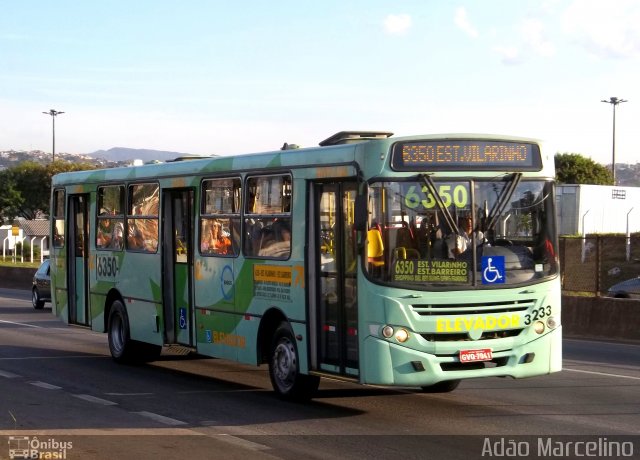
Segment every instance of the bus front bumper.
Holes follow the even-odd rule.
[[[412,349],[372,336],[367,337],[364,341],[364,351],[361,362],[361,382],[367,384],[413,386],[428,386],[441,381],[487,377],[504,377],[523,378],[547,374],[560,371],[562,367],[562,327],[560,326],[537,339],[507,350],[493,352],[493,361],[485,363],[461,363],[457,355],[438,356]],[[461,344],[461,349],[478,348],[492,348],[488,345],[480,344],[471,345],[466,342]]]

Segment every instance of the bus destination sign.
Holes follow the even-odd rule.
[[[428,169],[490,170],[521,171],[539,171],[542,166],[539,147],[533,143],[481,140],[428,140],[424,141],[400,142],[394,145],[391,158],[391,165],[394,170],[403,171],[417,171]]]

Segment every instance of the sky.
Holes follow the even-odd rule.
[[[605,165],[612,160],[613,105],[600,102],[615,97],[628,100],[616,107],[616,163],[636,163],[640,109],[640,0],[326,0],[318,1],[208,0],[0,1],[0,150],[52,150],[52,117],[43,113],[52,109],[65,112],[55,118],[56,153],[87,153],[114,147],[145,148],[203,155],[226,155],[279,149],[286,142],[311,147],[340,130],[391,130],[396,136],[443,133],[493,133],[539,138],[552,153],[579,153]]]

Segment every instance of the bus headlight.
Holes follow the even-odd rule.
[[[387,325],[382,328],[382,335],[386,338],[390,338],[393,336],[394,332],[394,331],[393,327]]]
[[[547,319],[546,324],[547,322],[547,327],[550,329],[555,329],[558,325],[557,321],[556,321],[555,317],[551,316],[550,315]]]
[[[537,334],[541,334],[544,332],[545,328],[545,326],[543,322],[541,321],[536,321],[533,326],[534,330]]]
[[[404,343],[409,338],[409,334],[407,330],[401,328],[396,331],[395,336],[396,340],[401,343]]]

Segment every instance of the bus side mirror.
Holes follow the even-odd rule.
[[[357,195],[355,198],[354,221],[354,227],[356,231],[363,231],[367,230],[368,218],[369,217],[368,212],[367,206],[368,202],[366,195]]]

